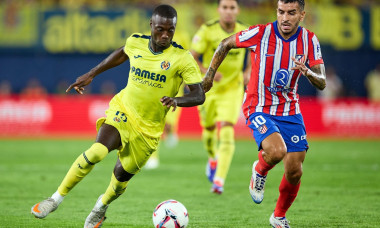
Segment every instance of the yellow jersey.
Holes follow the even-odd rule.
[[[128,55],[130,62],[130,68],[128,82],[127,86],[122,90],[111,100],[110,104],[117,104],[118,108],[127,115],[128,120],[134,122],[136,128],[140,130],[145,134],[152,137],[160,137],[164,129],[166,113],[169,109],[159,101],[163,96],[174,97],[176,96],[180,87],[183,82],[189,85],[201,83],[202,79],[199,67],[189,51],[182,48],[182,47],[173,41],[170,47],[161,52],[157,53],[150,48],[150,36],[136,33],[130,36],[127,40],[123,51]]]
[[[192,42],[191,49],[204,56],[202,58],[202,63],[203,67],[208,68],[211,62],[214,53],[221,41],[226,38],[249,27],[240,22],[236,22],[235,25],[234,31],[228,34],[221,26],[218,20],[212,20],[202,25],[193,38]],[[235,88],[238,86],[243,86],[243,70],[245,54],[245,49],[231,49],[225,59],[217,70],[222,74],[222,79],[218,82],[214,81],[213,87],[209,93],[211,93],[226,89],[227,88]]]

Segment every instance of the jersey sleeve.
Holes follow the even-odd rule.
[[[198,65],[194,59],[189,51],[187,51],[184,55],[181,68],[179,71],[179,75],[183,78],[184,82],[188,85],[201,83],[202,82],[202,78],[200,70]]]
[[[259,41],[261,26],[257,25],[255,26],[251,26],[247,29],[236,33],[236,44],[238,48],[248,48],[253,47],[257,45]]]
[[[318,64],[323,64],[324,62],[322,56],[320,44],[315,34],[311,33],[309,37],[310,37],[308,43],[309,41],[308,59],[308,63],[310,67],[311,67]]]
[[[206,40],[207,34],[207,27],[206,25],[202,25],[200,29],[197,31],[192,40],[191,49],[197,52],[198,53],[202,54],[206,51],[207,47],[207,38]]]
[[[129,37],[127,38],[123,51],[124,49],[125,54],[127,54],[129,56],[133,56],[133,52],[132,54],[133,48],[133,40],[136,38],[133,36],[140,35],[136,33],[134,34],[133,34]]]

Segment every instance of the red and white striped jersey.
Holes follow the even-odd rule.
[[[299,97],[297,93],[298,81],[301,74],[299,70],[291,70],[295,65],[291,58],[292,57],[304,63],[308,63],[310,67],[319,64],[323,64],[323,61],[319,42],[315,34],[300,26],[295,34],[286,41],[280,34],[277,27],[277,21],[264,25],[256,25],[249,28],[236,34],[236,43],[239,48],[251,48],[252,70],[251,75],[247,90],[245,94],[243,105],[243,111],[246,117],[255,112],[263,112],[271,115],[280,116],[285,116],[298,114],[301,112],[298,101]]]

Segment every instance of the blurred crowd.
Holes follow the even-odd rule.
[[[212,3],[217,3],[217,0],[169,0],[165,1],[159,0],[0,0],[0,4],[10,4],[14,5],[21,4],[39,4],[44,7],[60,7],[74,9],[79,9],[81,8],[97,10],[109,8],[122,7],[131,4],[152,7],[159,4],[166,3],[170,4],[189,3],[193,4]],[[380,4],[380,0],[306,0],[306,7],[308,4],[331,5],[354,5],[358,7],[368,7],[374,4]],[[239,4],[244,7],[267,7],[271,9],[277,4],[277,1],[257,0],[240,0]]]

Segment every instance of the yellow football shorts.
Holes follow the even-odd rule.
[[[134,126],[134,124],[131,120],[127,118],[126,114],[116,110],[108,109],[106,112],[106,117],[107,118],[103,117],[97,120],[96,126],[98,131],[103,123],[113,126],[118,130],[121,138],[122,146],[118,150],[118,156],[125,171],[132,174],[136,174],[145,164],[153,152],[157,150],[158,143],[160,138],[156,138],[150,137],[137,130]]]
[[[215,92],[211,90],[210,92],[206,93],[206,99],[203,105],[197,107],[200,115],[200,121],[202,126],[205,127],[213,126],[218,122],[225,121],[236,125],[240,113],[243,97],[244,90],[242,86]]]

